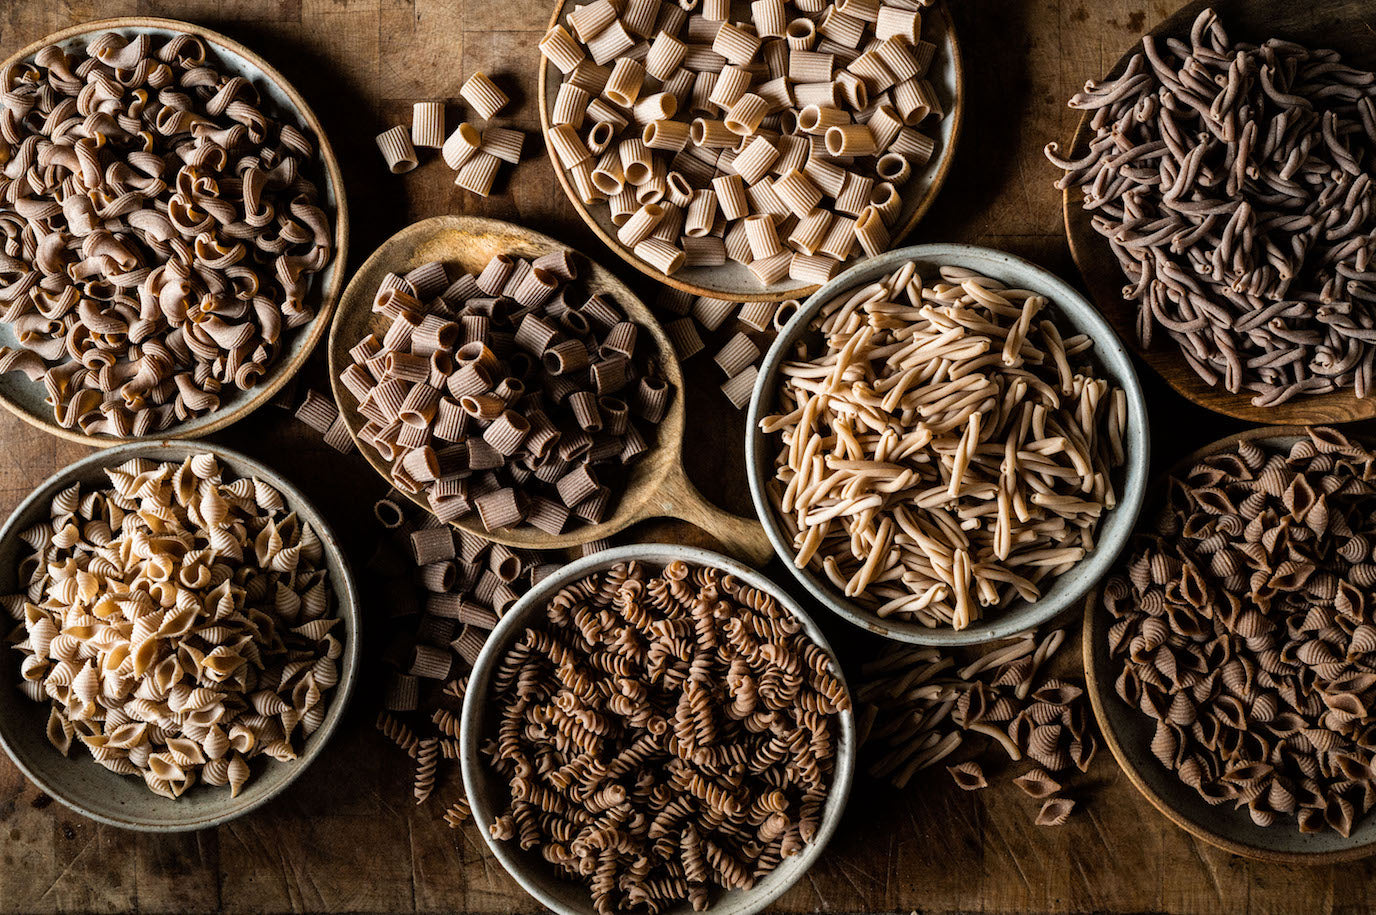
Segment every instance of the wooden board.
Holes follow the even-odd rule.
[[[87,822],[41,797],[7,762],[0,761],[0,908],[9,911],[450,911],[503,913],[539,911],[490,858],[472,827],[455,833],[439,821],[439,805],[416,806],[409,792],[407,764],[372,729],[370,698],[379,689],[375,662],[366,668],[352,709],[322,760],[273,805],[216,831],[176,837],[135,836]],[[1076,912],[1357,911],[1376,906],[1376,862],[1305,869],[1249,863],[1199,843],[1158,815],[1101,751],[1089,775],[1084,811],[1056,831],[1033,826],[1036,804],[1007,782],[974,794],[959,792],[939,770],[898,793],[858,776],[846,817],[821,862],[774,909],[779,912]],[[385,239],[413,219],[444,213],[470,213],[523,221],[614,263],[568,205],[544,159],[521,164],[486,202],[457,191],[447,168],[432,158],[408,176],[389,176],[371,140],[375,132],[408,121],[413,100],[456,97],[464,75],[481,68],[514,89],[515,115],[502,120],[527,130],[539,146],[535,98],[536,43],[551,12],[546,0],[3,0],[0,4],[0,49],[14,49],[58,28],[99,16],[143,14],[197,19],[257,49],[299,87],[331,132],[349,191],[354,228],[351,270]],[[1063,103],[1086,79],[1103,73],[1148,28],[1172,12],[1172,0],[952,0],[952,13],[967,52],[968,128],[949,180],[912,241],[958,240],[1004,248],[1076,279],[1064,238],[1054,170],[1041,156],[1048,139],[1069,137],[1078,118]],[[363,459],[339,455],[281,412],[265,409],[215,438],[267,462],[294,480],[318,504],[357,561],[367,558],[374,535],[363,510],[382,486]],[[717,391],[720,373],[707,356],[686,363],[688,424],[703,444],[688,455],[688,473],[702,490],[733,512],[750,512],[740,446],[742,421]],[[8,511],[43,476],[87,451],[0,416],[0,510]],[[1188,405],[1147,371],[1158,466],[1242,426]],[[840,622],[822,622],[848,665],[872,655],[876,644]],[[637,528],[636,534],[708,545],[688,527]],[[631,269],[617,271],[646,300],[655,290]],[[1060,659],[1067,674],[1080,668],[1073,633]],[[303,378],[326,390],[320,352]],[[456,769],[436,794],[441,801],[459,792]],[[372,607],[377,630],[387,609]]]

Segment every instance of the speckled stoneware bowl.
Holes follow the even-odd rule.
[[[277,112],[289,114],[317,144],[307,177],[318,184],[321,205],[329,215],[334,225],[334,257],[324,270],[310,276],[306,299],[316,313],[304,326],[284,331],[286,343],[257,385],[247,390],[223,390],[220,408],[184,421],[145,439],[92,435],[56,423],[43,382],[31,382],[23,373],[0,374],[0,406],[36,427],[61,437],[99,448],[121,441],[197,438],[227,427],[269,401],[301,368],[330,325],[331,314],[344,285],[349,229],[349,221],[341,171],[323,126],[299,92],[263,58],[233,39],[197,24],[164,18],[130,16],[84,23],[58,31],[15,52],[0,64],[0,71],[7,72],[20,62],[29,62],[40,49],[53,43],[69,51],[83,49],[93,38],[110,31],[126,36],[149,34],[155,42],[183,33],[202,39],[226,73],[246,77]],[[17,346],[17,340],[11,325],[0,322],[0,345]]]
[[[761,365],[747,417],[747,470],[754,506],[776,550],[798,581],[826,606],[844,618],[874,633],[903,642],[944,646],[986,643],[1041,625],[1079,601],[1106,572],[1126,543],[1141,507],[1147,481],[1150,449],[1145,401],[1130,357],[1108,324],[1076,290],[1048,271],[1014,255],[976,246],[942,243],[902,248],[868,260],[831,281],[808,300],[778,336]],[[794,566],[792,544],[765,489],[773,476],[778,437],[760,432],[760,420],[774,411],[782,364],[826,302],[886,276],[907,261],[916,261],[923,276],[934,276],[938,266],[966,267],[1013,287],[1030,289],[1048,296],[1064,325],[1091,336],[1094,356],[1102,375],[1126,391],[1128,401],[1127,460],[1115,481],[1119,505],[1103,514],[1092,553],[1053,583],[1036,602],[1017,601],[964,629],[930,628],[917,623],[883,618],[845,598],[820,574]]]
[[[1256,825],[1246,810],[1234,810],[1231,804],[1211,805],[1159,761],[1149,749],[1155,731],[1153,719],[1119,699],[1114,684],[1122,668],[1109,657],[1108,632],[1112,617],[1101,607],[1096,590],[1085,601],[1082,647],[1087,689],[1104,741],[1129,781],[1164,816],[1199,839],[1233,854],[1277,864],[1334,864],[1376,854],[1376,814],[1359,818],[1347,839],[1330,830],[1316,835],[1301,834],[1291,820],[1265,828]],[[1306,436],[1302,427],[1270,427],[1253,429],[1221,439],[1185,457],[1153,484],[1141,524],[1149,530],[1164,503],[1165,479],[1183,473],[1207,455],[1234,449],[1241,440],[1288,447]]]
[[[108,484],[104,471],[137,457],[180,463],[191,455],[210,452],[234,475],[258,477],[278,489],[290,509],[317,531],[323,545],[333,608],[343,620],[344,652],[339,662],[339,682],[327,698],[329,706],[322,726],[306,740],[297,761],[281,762],[260,758],[252,762],[253,776],[235,799],[227,788],[195,785],[177,800],[155,796],[140,779],[117,775],[96,764],[82,746],[74,743],[70,757],[65,757],[47,741],[45,730],[50,705],[31,701],[18,691],[20,653],[6,640],[0,647],[0,743],[18,768],[40,789],[78,813],[105,824],[145,832],[177,832],[206,828],[226,822],[264,804],[288,786],[320,754],[343,715],[356,677],[360,650],[360,616],[356,590],[349,568],[334,533],[297,488],[271,469],[227,448],[202,442],[165,441],[128,443],[95,453],[64,468],[38,486],[15,510],[0,530],[0,594],[16,592],[16,564],[29,550],[18,534],[48,517],[51,498],[74,482]]]
[[[610,549],[573,562],[541,582],[518,601],[488,637],[471,674],[462,712],[460,740],[462,774],[475,821],[492,852],[511,876],[539,902],[560,915],[595,915],[588,889],[559,877],[537,851],[522,851],[516,842],[499,842],[491,837],[488,827],[506,806],[507,786],[491,772],[479,749],[489,726],[496,726],[487,702],[491,679],[506,652],[530,623],[544,615],[548,600],[563,587],[618,563],[634,560],[661,567],[674,560],[721,569],[771,594],[802,623],[805,633],[832,657],[838,677],[845,681],[832,649],[818,627],[795,601],[760,573],[718,553],[697,548],[665,544],[643,544]],[[710,909],[713,915],[748,915],[761,911],[787,891],[817,859],[834,832],[844,809],[854,772],[856,752],[856,727],[853,712],[841,712],[833,780],[816,840],[789,858],[748,891],[733,890],[722,895]],[[692,908],[686,904],[661,910],[661,915],[688,915]]]

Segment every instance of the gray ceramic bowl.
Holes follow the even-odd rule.
[[[1150,451],[1145,400],[1129,356],[1107,322],[1075,289],[1048,271],[1014,255],[971,245],[941,243],[915,246],[888,252],[846,271],[812,295],[780,333],[762,363],[749,408],[747,423],[747,470],[754,506],[777,552],[797,579],[822,603],[847,620],[879,635],[910,643],[947,646],[985,643],[1039,626],[1077,602],[1104,575],[1127,542],[1140,509],[1146,486]],[[1017,602],[962,630],[930,628],[917,623],[884,619],[841,596],[822,575],[794,566],[791,544],[765,489],[773,475],[777,438],[760,432],[760,420],[774,411],[781,364],[827,301],[888,275],[906,261],[916,261],[922,274],[930,277],[938,266],[963,266],[1016,287],[1031,289],[1048,296],[1066,325],[1092,337],[1098,366],[1107,378],[1125,390],[1128,400],[1127,463],[1117,486],[1118,506],[1103,515],[1094,552],[1063,575],[1035,603]]]
[[[661,566],[675,560],[722,569],[773,595],[783,607],[799,619],[808,635],[832,657],[839,678],[842,674],[831,647],[819,629],[798,604],[763,575],[721,554],[697,548],[664,544],[643,544],[610,549],[571,563],[537,585],[516,603],[489,636],[472,671],[462,712],[460,737],[462,774],[473,817],[489,847],[508,873],[541,904],[561,915],[596,915],[587,888],[561,878],[536,851],[522,851],[515,842],[499,842],[491,837],[487,828],[506,806],[507,786],[490,771],[478,749],[491,722],[487,700],[491,678],[506,652],[530,622],[544,614],[547,602],[558,590],[592,573],[632,559]],[[726,892],[711,908],[713,915],[748,915],[761,910],[784,894],[816,860],[836,829],[850,789],[856,759],[856,728],[853,712],[842,712],[833,781],[816,840],[782,863],[751,890]],[[692,911],[687,905],[662,910],[664,915],[686,915]]]
[[[306,300],[316,313],[307,324],[284,332],[285,343],[259,383],[248,390],[224,390],[219,408],[181,422],[142,441],[203,437],[224,428],[268,402],[307,361],[316,343],[327,333],[333,309],[344,287],[349,229],[349,221],[342,174],[324,128],[299,92],[274,67],[250,49],[224,35],[200,25],[171,19],[131,16],[84,23],[55,32],[15,52],[0,65],[0,72],[32,59],[41,48],[54,44],[68,51],[83,49],[94,37],[110,31],[129,37],[144,33],[159,43],[176,34],[190,34],[204,41],[224,72],[246,78],[277,113],[291,116],[317,143],[306,177],[318,184],[321,205],[331,216],[334,234],[335,255],[323,270],[309,277]],[[98,448],[124,440],[106,435],[91,435],[57,424],[43,382],[31,382],[23,373],[0,374],[0,405],[25,421],[52,434]],[[12,325],[0,323],[0,345],[18,345]]]
[[[96,764],[82,746],[75,746],[66,758],[48,742],[45,732],[49,705],[29,700],[17,690],[20,654],[6,641],[0,648],[0,743],[16,765],[37,787],[76,812],[108,825],[146,832],[176,832],[207,828],[231,820],[267,802],[300,775],[324,747],[342,717],[357,674],[361,625],[356,589],[345,558],[332,531],[299,490],[273,470],[234,451],[204,442],[165,441],[128,443],[91,454],[54,474],[34,490],[15,510],[0,530],[0,594],[16,592],[16,566],[28,548],[17,534],[47,517],[52,496],[73,483],[109,483],[103,471],[136,457],[179,462],[191,455],[209,452],[236,475],[258,477],[276,488],[301,519],[314,527],[323,544],[334,606],[344,623],[344,653],[340,660],[339,682],[328,697],[329,708],[322,726],[306,740],[299,759],[292,762],[254,761],[254,775],[235,799],[230,797],[228,789],[197,785],[175,800],[154,795],[139,779],[117,775]]]
[[[1082,648],[1087,689],[1103,739],[1127,778],[1148,801],[1174,823],[1201,840],[1236,855],[1277,864],[1319,865],[1350,861],[1376,854],[1376,813],[1358,817],[1348,838],[1330,829],[1318,834],[1301,834],[1293,820],[1283,819],[1271,827],[1256,826],[1248,813],[1229,804],[1211,805],[1155,757],[1150,748],[1156,723],[1137,708],[1127,704],[1117,695],[1114,684],[1123,666],[1110,658],[1107,633],[1113,619],[1102,607],[1096,590],[1085,602]],[[1255,428],[1223,438],[1188,455],[1153,484],[1144,521],[1148,528],[1164,505],[1166,478],[1182,475],[1206,456],[1235,449],[1243,440],[1285,449],[1307,436],[1301,426]]]

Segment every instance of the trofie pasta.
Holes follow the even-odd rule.
[[[475,517],[488,530],[526,524],[554,534],[576,525],[601,522],[609,515],[626,468],[646,453],[673,394],[639,329],[608,297],[577,292],[578,261],[568,251],[556,251],[532,261],[497,254],[478,276],[466,275],[451,281],[442,263],[425,264],[402,276],[388,275],[375,297],[373,310],[390,321],[385,332],[369,335],[351,350],[353,361],[340,377],[367,422],[358,436],[391,465],[391,478],[398,490],[424,494],[433,513],[444,522]]]
[[[597,912],[655,911],[683,900],[704,911],[720,889],[747,889],[816,837],[831,783],[839,729],[836,716],[851,704],[831,658],[772,597],[719,570],[674,561],[661,569],[635,562],[619,564],[562,589],[502,659],[492,682],[497,727],[483,746],[491,767],[510,788],[510,806],[488,827],[494,837],[537,851],[564,876],[587,886]]]
[[[1081,189],[1094,231],[1105,237],[1126,278],[1122,295],[1137,303],[1136,333],[1145,348],[1166,334],[1205,384],[1252,395],[1253,405],[1264,406],[1349,388],[1360,398],[1372,395],[1376,360],[1376,285],[1372,171],[1376,155],[1376,74],[1344,65],[1334,50],[1311,50],[1289,40],[1271,39],[1258,46],[1232,42],[1214,11],[1205,8],[1193,23],[1188,42],[1146,40],[1117,80],[1088,84],[1069,104],[1092,113],[1089,150],[1075,160],[1062,158],[1055,143],[1047,145],[1046,156],[1065,172],[1057,187]]]
[[[1092,551],[1100,516],[1115,505],[1113,470],[1124,462],[1125,392],[1095,375],[1086,334],[1062,338],[1047,297],[950,266],[925,279],[910,261],[886,277],[824,304],[813,325],[822,342],[800,338],[793,360],[782,363],[777,413],[761,420],[764,432],[777,435],[776,475],[767,488],[780,520],[792,538],[797,566],[813,568],[854,603],[884,617],[961,629],[1016,600],[1035,601],[1045,585]]]
[[[1209,804],[1244,808],[1257,826],[1283,825],[1307,834],[1333,830],[1346,837],[1376,801],[1367,786],[1373,720],[1366,704],[1376,670],[1376,625],[1372,625],[1371,589],[1375,585],[1372,466],[1376,453],[1329,428],[1314,427],[1292,445],[1246,440],[1204,458],[1167,484],[1166,500],[1153,531],[1139,536],[1123,569],[1105,583],[1101,599],[1113,622],[1106,633],[1120,699],[1155,722],[1150,753]]]
[[[689,212],[653,235],[653,241],[620,239],[638,258],[666,275],[685,266],[717,266],[729,259],[747,267],[762,286],[790,278],[805,284],[823,283],[860,249],[871,254],[886,248],[900,229],[901,187],[930,161],[935,141],[913,128],[942,118],[941,106],[926,76],[935,47],[920,38],[921,12],[878,3],[857,15],[853,6],[760,1],[749,5],[749,19],[734,20],[730,3],[713,3],[692,16],[670,4],[629,4],[622,10],[607,1],[577,7],[545,36],[540,49],[563,76],[547,138],[584,206],[608,205],[613,224],[622,229],[642,205],[669,205]],[[835,244],[821,245],[824,220],[839,232]],[[759,222],[769,223],[777,240],[765,240]],[[751,245],[739,234],[754,221]],[[810,229],[795,238],[796,222],[807,222]],[[834,213],[866,219],[831,222]],[[621,198],[629,193],[639,206],[627,207]],[[711,207],[698,195],[710,191]],[[876,191],[876,178],[891,185]]]
[[[310,176],[316,146],[289,112],[274,111],[246,78],[223,72],[213,53],[198,37],[103,34],[72,53],[51,45],[6,74],[0,137],[7,166],[0,180],[0,229],[5,237],[3,320],[13,328],[20,348],[0,347],[0,371],[21,371],[45,387],[58,424],[89,434],[141,437],[217,409],[230,393],[258,385],[288,343],[291,330],[312,320],[311,279],[333,259],[333,223]]]
[[[300,743],[322,725],[343,649],[318,535],[284,504],[281,494],[260,479],[231,476],[211,454],[198,454],[179,464],[134,459],[108,471],[109,487],[73,485],[52,500],[51,519],[21,534],[32,550],[18,568],[26,592],[3,598],[4,605],[19,622],[20,690],[32,700],[51,703],[47,737],[65,754],[82,744],[96,762],[115,773],[140,777],[155,794],[178,798],[199,781],[238,794],[252,774],[251,760],[264,756],[283,762],[295,759]]]

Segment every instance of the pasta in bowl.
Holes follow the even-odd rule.
[[[796,578],[837,614],[886,637],[922,644],[973,644],[1005,637],[1047,622],[1076,601],[1106,570],[1125,543],[1144,496],[1148,457],[1145,403],[1132,364],[1105,321],[1066,283],[1021,259],[989,249],[943,243],[903,249],[851,270],[812,297],[779,335],[759,375],[748,418],[747,465],[752,498],[773,544]]]
[[[4,203],[0,205],[0,276],[6,286],[0,318],[0,404],[41,429],[90,445],[115,439],[197,437],[224,427],[269,400],[300,366],[323,334],[342,285],[348,223],[339,170],[319,122],[298,93],[266,61],[219,33],[175,20],[127,18],[76,26],[49,36],[5,60]]]
[[[0,677],[8,682],[0,704],[0,743],[34,784],[65,804],[99,821],[130,829],[168,831],[206,828],[253,809],[280,791],[318,754],[341,716],[353,682],[359,651],[357,605],[352,579],[332,533],[298,491],[270,469],[223,448],[171,442],[125,445],[92,455],[55,474],[25,500],[0,530],[0,599],[13,624],[0,655]]]

